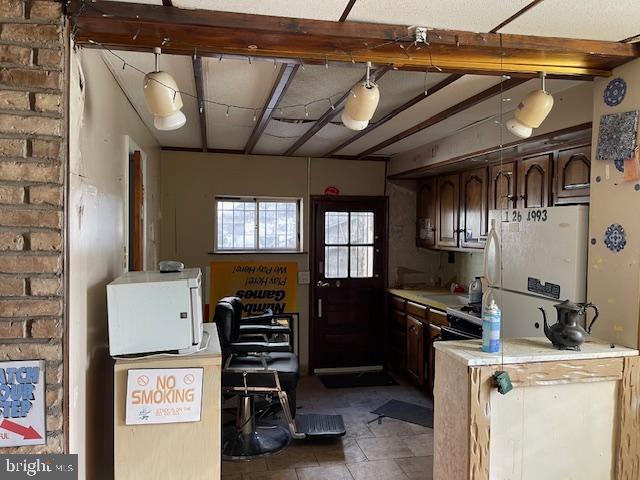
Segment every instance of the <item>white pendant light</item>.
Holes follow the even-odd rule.
[[[342,122],[347,128],[358,131],[365,129],[368,125],[376,110],[379,102],[380,94],[378,86],[370,80],[370,76],[371,62],[367,62],[367,73],[365,82],[357,85],[351,89],[351,94],[347,101],[341,116]]]
[[[169,73],[163,71],[159,71],[158,67],[160,50],[157,46],[154,50],[155,58],[155,71],[146,74],[143,83],[143,88],[145,100],[148,108],[154,115],[154,127],[159,130],[175,130],[180,128],[186,124],[186,117],[181,110],[183,103],[176,81]]]
[[[545,84],[545,72],[540,73],[541,81],[541,89],[530,92],[519,104],[515,112],[514,118],[506,122],[506,127],[508,131],[521,138],[527,138],[531,136],[534,128],[538,128],[548,115],[552,108],[554,103],[553,96],[546,91]]]

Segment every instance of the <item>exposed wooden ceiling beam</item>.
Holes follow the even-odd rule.
[[[376,156],[359,158],[355,156],[339,155],[335,155],[327,158],[340,160],[363,161],[379,161],[386,162],[390,160],[390,158],[385,156]],[[208,148],[206,153],[211,153],[235,155],[245,155],[244,150],[230,149]],[[202,153],[202,150],[198,148],[171,146],[162,146],[160,150],[167,151],[189,152]],[[253,154],[251,155],[266,156],[273,156],[270,154]]]
[[[275,110],[284,96],[292,81],[300,65],[285,64],[281,66],[277,78],[258,118],[255,126],[245,146],[244,151],[245,154],[251,154],[254,148],[258,142],[268,123],[272,117]]]
[[[347,18],[351,11],[356,1],[357,0],[349,0],[348,3],[340,17],[339,22],[343,22],[347,20]]]
[[[528,4],[511,16],[489,31],[492,33],[497,33],[501,29],[537,5],[541,3],[544,0],[534,0]]]
[[[202,151],[207,151],[208,148],[207,141],[206,106],[205,101],[204,85],[203,76],[202,59],[199,55],[193,56],[193,70],[196,89],[197,103],[199,114],[199,118],[201,138],[201,145]]]
[[[413,30],[409,26],[350,22],[336,22],[188,9],[112,1],[87,2],[72,0],[67,11],[77,29],[76,42],[81,45],[94,41],[113,49],[126,48],[148,51],[164,42],[163,52],[191,56],[196,49],[200,55],[233,54],[301,59],[306,62],[323,61],[372,62],[377,65],[393,65],[399,68],[426,68],[434,64],[446,71],[455,72],[480,71],[492,74],[509,73],[523,73],[535,75],[540,71],[569,77],[610,75],[612,69],[640,55],[640,46],[627,43],[459,31],[434,29],[429,31],[430,47],[418,49],[413,46]]]
[[[283,154],[286,156],[291,156],[303,145],[330,122],[343,108],[350,94],[351,90],[348,90],[344,95],[325,111],[321,117]],[[376,70],[371,73],[372,80],[376,81],[382,77],[386,72],[390,70],[390,67],[383,67]],[[366,79],[366,75],[365,75],[358,83],[362,82]]]
[[[364,157],[369,156],[379,151],[412,135],[443,121],[448,118],[503,92],[522,84],[529,80],[520,78],[511,78],[501,82],[446,109],[438,113],[414,126],[399,133],[388,139],[383,141],[359,154],[358,157]]]
[[[391,120],[404,111],[416,104],[427,98],[431,95],[442,89],[461,77],[461,74],[454,74],[447,77],[437,84],[427,90],[427,93],[422,92],[408,101],[394,109],[390,112],[374,123],[370,124],[367,128],[358,132],[339,145],[322,156],[330,156],[343,149],[365,135],[371,132],[382,125]]]

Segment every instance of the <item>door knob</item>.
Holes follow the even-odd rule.
[[[317,287],[323,288],[331,286],[329,282],[324,282],[320,280],[317,283]]]

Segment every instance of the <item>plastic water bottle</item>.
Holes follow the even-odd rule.
[[[470,284],[469,289],[469,304],[482,304],[482,298],[483,294],[482,289],[481,277],[476,276],[474,281]]]
[[[500,349],[500,333],[501,311],[493,298],[490,303],[490,304],[482,310],[482,351],[489,353],[497,353]]]

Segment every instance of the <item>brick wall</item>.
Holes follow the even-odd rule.
[[[63,88],[64,82],[64,28],[61,4],[53,1],[0,0],[0,360],[44,359],[46,363],[47,446],[18,449],[3,449],[0,453],[41,451],[60,452],[64,450],[63,417],[63,252],[65,143],[66,131]]]

